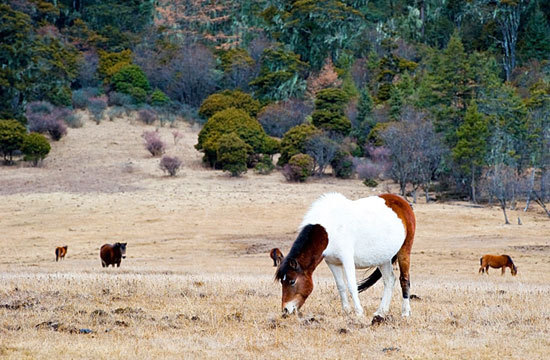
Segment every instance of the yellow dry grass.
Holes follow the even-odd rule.
[[[367,316],[363,319],[343,315],[333,279],[325,264],[320,265],[314,276],[316,286],[300,317],[280,318],[280,285],[273,282],[274,269],[267,253],[275,245],[288,252],[301,219],[309,204],[323,192],[338,191],[353,199],[384,192],[391,186],[368,189],[357,180],[322,179],[303,184],[288,184],[278,172],[264,177],[251,172],[238,179],[202,168],[199,154],[193,149],[198,129],[180,124],[184,138],[174,146],[170,128],[158,129],[169,145],[168,153],[182,157],[185,165],[178,178],[165,177],[158,168],[158,159],[151,158],[142,147],[141,132],[153,129],[124,119],[70,130],[68,136],[54,146],[43,168],[0,168],[0,359],[55,358],[114,359],[118,358],[254,359],[265,358],[298,359],[312,358],[343,359],[546,359],[550,349],[550,240],[550,223],[538,209],[510,213],[512,219],[521,216],[523,225],[504,225],[500,209],[471,207],[466,203],[416,204],[418,230],[412,254],[412,293],[419,297],[411,301],[412,317],[405,320],[400,317],[400,289],[396,285],[388,322],[372,328],[369,321],[381,298],[382,284],[378,284],[360,296]],[[518,277],[500,276],[500,270],[490,270],[489,276],[478,275],[479,257],[485,253],[508,253],[518,265]],[[104,242],[128,241],[128,253],[120,268],[101,268],[98,252]],[[66,260],[55,263],[54,248],[68,244]]]

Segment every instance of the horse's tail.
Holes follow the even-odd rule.
[[[480,265],[484,264],[483,263],[483,257],[481,257],[480,260]]]
[[[56,262],[58,261],[59,257],[59,252],[60,252],[59,248],[56,248],[55,252],[56,258]]]
[[[358,292],[361,292],[367,289],[376,283],[381,277],[381,272],[379,268],[375,268],[377,269],[369,276],[363,280],[358,283]],[[397,259],[397,255],[395,255],[392,259],[392,265]]]

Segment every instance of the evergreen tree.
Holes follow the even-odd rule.
[[[403,98],[401,92],[397,87],[393,86],[390,91],[390,97],[389,101],[390,111],[389,116],[392,121],[398,121],[401,115],[401,112],[403,104]]]
[[[465,115],[464,121],[457,130],[457,144],[452,150],[453,156],[455,160],[459,164],[466,175],[470,176],[471,196],[472,202],[476,203],[476,175],[484,162],[487,151],[487,140],[489,136],[489,128],[487,118],[478,112],[478,108],[476,102],[471,103]]]
[[[357,118],[358,123],[363,123],[369,119],[372,113],[373,105],[373,101],[371,96],[366,85],[361,91],[357,108],[358,113]]]
[[[532,59],[541,60],[547,60],[550,56],[550,27],[537,2],[533,13],[528,20],[523,38],[525,38],[521,45],[522,53],[524,60]]]

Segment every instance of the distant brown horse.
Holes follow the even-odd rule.
[[[480,258],[480,264],[481,266],[479,270],[480,275],[484,272],[488,274],[488,267],[497,268],[502,268],[501,275],[504,275],[506,267],[508,267],[511,269],[511,273],[514,277],[517,273],[517,268],[509,255],[491,255],[487,254]]]
[[[60,247],[56,247],[55,251],[56,259],[56,263],[60,258],[63,259],[64,259],[65,255],[66,255],[68,246],[64,245],[66,246]]]
[[[270,251],[270,256],[273,261],[273,266],[276,267],[280,264],[284,257],[283,253],[277,248],[275,248]]]
[[[120,267],[121,259],[125,258],[126,251],[126,247],[127,243],[120,243],[118,242],[113,245],[109,244],[104,244],[100,249],[100,256],[102,263],[102,267],[107,267],[110,265]]]

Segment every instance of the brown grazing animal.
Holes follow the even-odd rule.
[[[501,275],[504,275],[506,267],[508,267],[511,269],[511,273],[514,277],[517,273],[517,268],[509,255],[491,255],[487,254],[480,258],[480,264],[481,266],[479,270],[480,275],[484,272],[488,274],[488,267],[497,268],[502,268]]]
[[[68,246],[64,246],[62,247],[56,247],[55,251],[56,257],[56,263],[60,258],[63,259],[64,259],[65,255],[66,255]]]
[[[102,267],[107,267],[110,265],[120,267],[121,259],[126,258],[125,253],[126,255],[126,247],[127,243],[120,243],[118,242],[113,245],[109,244],[104,244],[100,249],[100,256],[102,263]]]
[[[270,251],[270,256],[273,261],[273,266],[276,267],[280,264],[284,257],[283,253],[277,248],[275,248]]]

